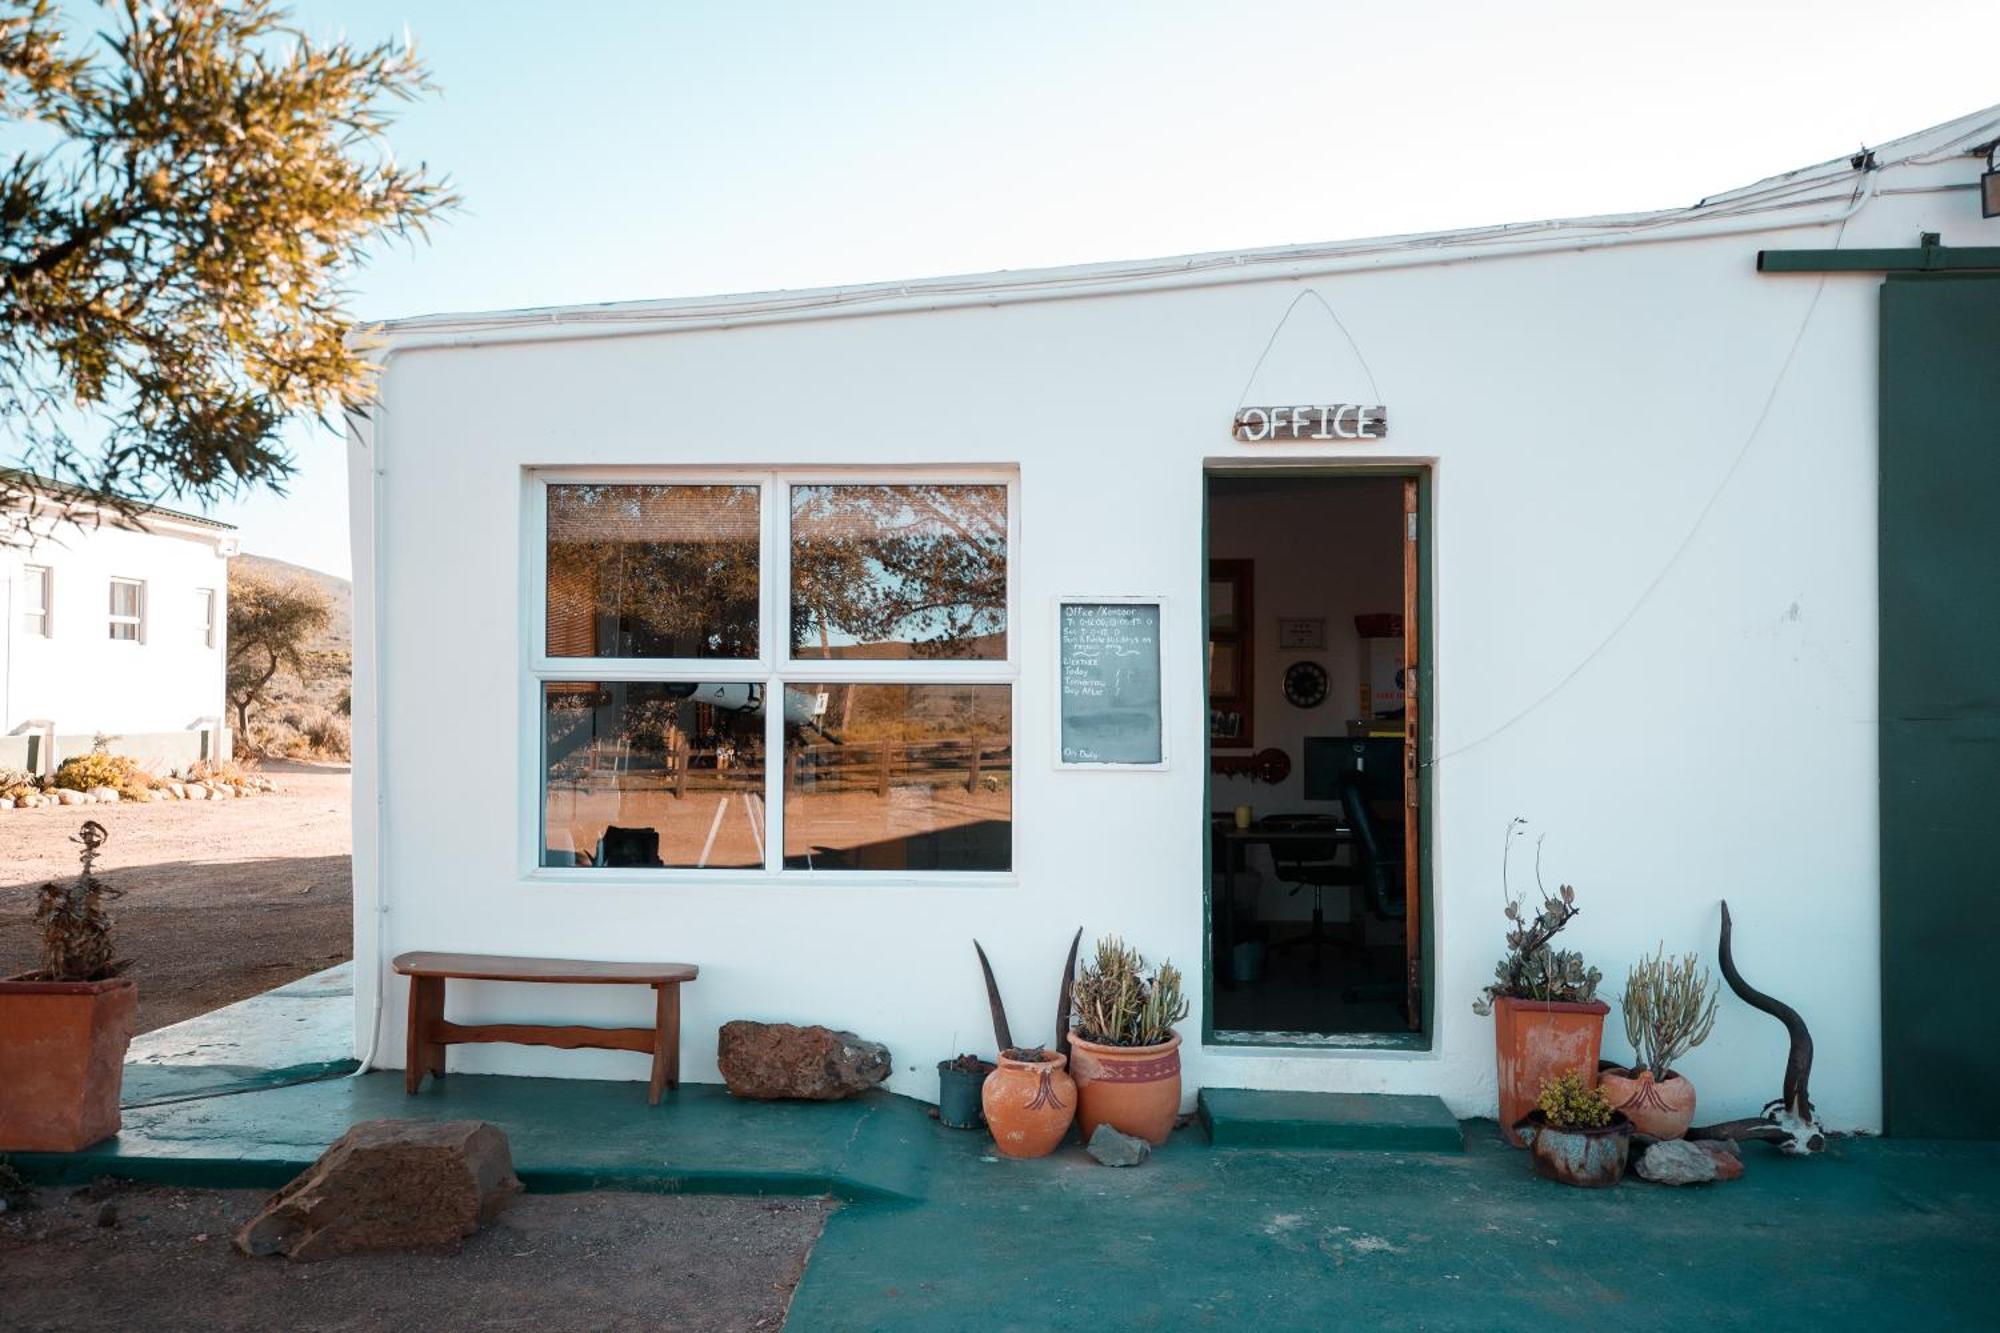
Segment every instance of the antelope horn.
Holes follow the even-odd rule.
[[[1070,1052],[1070,1021],[1073,1003],[1073,985],[1082,929],[1079,925],[1069,949],[1059,990],[1055,1050],[1066,1057]]]
[[[984,978],[998,1051],[1003,1052],[1013,1048],[1010,1030],[1003,1004],[992,969],[981,945],[975,938],[975,947]]]
[[[1732,920],[1726,900],[1722,904],[1722,919],[1719,949],[1719,962],[1723,976],[1734,993],[1746,1003],[1777,1018],[1785,1027],[1791,1041],[1783,1084],[1783,1103],[1786,1110],[1802,1119],[1811,1120],[1813,1116],[1808,1090],[1813,1054],[1812,1038],[1802,1017],[1791,1007],[1750,987],[1737,970],[1731,950]]]
[[[1684,1136],[1690,1140],[1732,1140],[1736,1141],[1757,1140],[1781,1144],[1792,1138],[1790,1133],[1769,1119],[1755,1117],[1690,1128]]]

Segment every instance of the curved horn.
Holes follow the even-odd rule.
[[[1787,1131],[1769,1120],[1761,1117],[1754,1117],[1689,1128],[1684,1137],[1689,1140],[1731,1140],[1736,1141],[1757,1140],[1782,1144],[1792,1137]]]
[[[1718,962],[1724,978],[1734,993],[1746,1003],[1778,1019],[1785,1027],[1791,1041],[1783,1085],[1783,1101],[1787,1110],[1809,1121],[1813,1115],[1808,1092],[1808,1084],[1813,1056],[1812,1038],[1801,1016],[1789,1006],[1750,987],[1742,978],[1734,962],[1731,949],[1732,921],[1728,904],[1723,900]]]
[[[1000,1053],[1013,1048],[1013,1043],[1006,1015],[993,973],[982,946],[974,939],[975,948],[983,974],[990,1007],[996,1041]]]
[[[1070,1052],[1070,1023],[1073,1006],[1073,990],[1078,952],[1083,927],[1079,926],[1072,940],[1065,963],[1059,994],[1055,1048],[1060,1055],[1068,1056]]]

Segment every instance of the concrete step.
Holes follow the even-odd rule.
[[[1218,1147],[1459,1153],[1465,1150],[1460,1124],[1436,1096],[1307,1092],[1204,1088],[1198,1095],[1198,1117],[1211,1143]]]

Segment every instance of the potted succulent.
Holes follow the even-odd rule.
[[[1573,887],[1563,884],[1554,895],[1542,887],[1537,873],[1541,904],[1531,918],[1506,886],[1507,857],[1503,854],[1504,915],[1511,924],[1506,936],[1507,951],[1474,1011],[1494,1016],[1500,1129],[1510,1145],[1525,1146],[1515,1124],[1536,1104],[1544,1082],[1572,1071],[1588,1086],[1596,1085],[1603,1021],[1610,1008],[1595,997],[1602,972],[1584,964],[1580,953],[1552,948],[1551,941],[1577,914]],[[1508,827],[1508,852],[1523,821],[1516,818]]]
[[[1179,972],[1168,962],[1149,972],[1142,956],[1113,936],[1099,941],[1093,956],[1074,982],[1075,1027],[1071,1034],[1072,1072],[1079,1092],[1078,1128],[1087,1140],[1101,1122],[1158,1146],[1166,1141],[1178,1117],[1181,1098],[1180,1043],[1172,1027],[1189,1012]]]
[[[996,1066],[972,1054],[961,1054],[952,1059],[938,1062],[940,1089],[938,1105],[939,1121],[948,1128],[979,1129],[985,1124],[982,1108],[983,1085]]]
[[[1528,1144],[1533,1170],[1546,1178],[1585,1188],[1601,1188],[1616,1185],[1622,1177],[1628,1158],[1633,1127],[1628,1119],[1609,1105],[1600,1089],[1589,1085],[1583,1076],[1572,1070],[1542,1084],[1535,1109],[1515,1124]]]
[[[135,1025],[136,983],[119,975],[129,964],[117,959],[104,900],[119,893],[96,878],[92,866],[107,835],[102,825],[88,820],[73,841],[80,843],[82,870],[73,883],[43,885],[34,918],[40,937],[40,969],[0,983],[0,1136],[0,1150],[75,1152],[119,1131],[123,1060]]]
[[[1690,952],[1677,962],[1666,960],[1663,943],[1654,957],[1643,959],[1630,970],[1621,1005],[1627,1038],[1636,1054],[1631,1068],[1607,1067],[1600,1072],[1600,1085],[1609,1103],[1632,1121],[1635,1131],[1661,1140],[1685,1136],[1696,1109],[1695,1088],[1673,1065],[1708,1038],[1715,1019],[1718,994],[1706,969],[1696,976],[1697,956]]]

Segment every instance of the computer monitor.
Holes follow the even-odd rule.
[[[1341,776],[1352,771],[1361,774],[1364,795],[1371,800],[1398,800],[1402,794],[1402,737],[1307,737],[1304,742],[1303,795],[1307,801],[1338,801]]]

